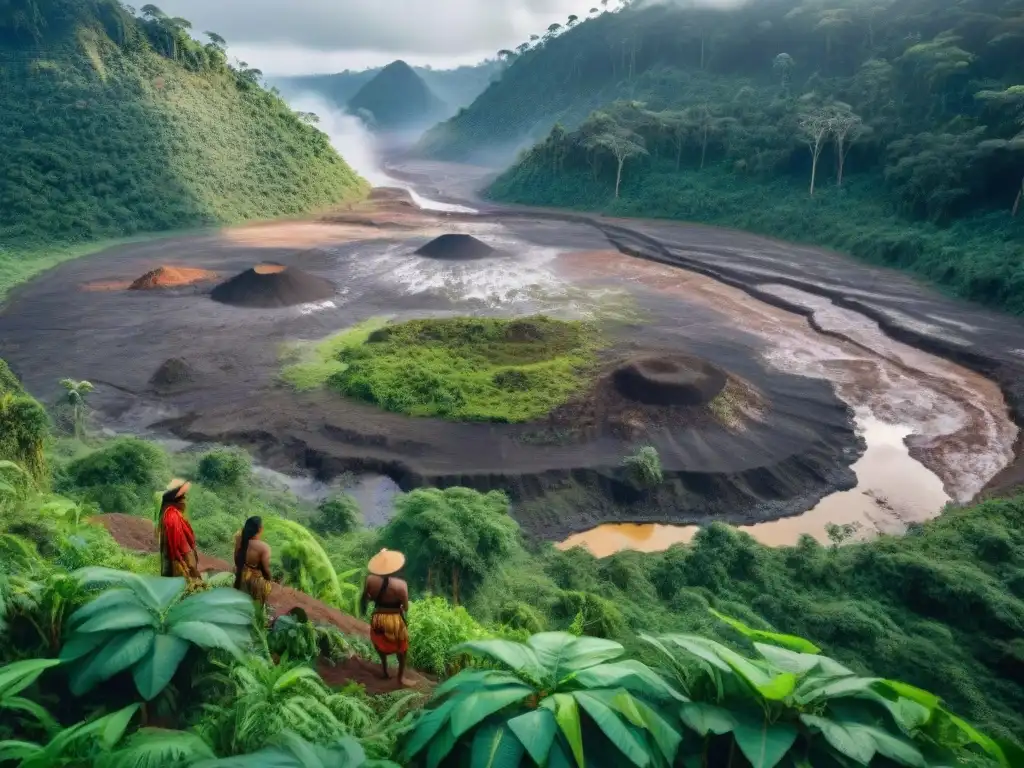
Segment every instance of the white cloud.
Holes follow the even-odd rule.
[[[595,0],[163,0],[157,4],[168,14],[189,19],[197,32],[212,30],[227,38],[231,53],[272,74],[338,71],[337,62],[350,61],[352,68],[371,66],[402,57],[414,64],[442,65],[476,61],[504,47],[513,47],[533,33],[540,33],[553,21],[563,22],[571,12],[583,16]]]

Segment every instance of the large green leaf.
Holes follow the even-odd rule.
[[[418,719],[404,747],[404,753],[406,760],[410,760],[423,750],[443,727],[447,725],[452,711],[458,702],[458,699],[453,697],[433,709],[429,710]]]
[[[37,744],[23,741],[11,740],[0,741],[0,763],[15,762],[22,764],[40,753],[43,749]]]
[[[451,715],[451,729],[457,739],[486,718],[510,705],[520,701],[534,693],[534,689],[521,683],[515,685],[478,692],[464,697],[460,697]]]
[[[509,673],[493,670],[465,669],[434,688],[433,697],[435,701],[452,692],[457,690],[460,695],[464,695],[470,691],[501,687],[522,682],[518,677]]]
[[[57,722],[44,707],[30,700],[20,697],[11,696],[0,699],[0,709],[9,711],[20,712],[36,719],[47,731],[51,731],[58,727]]]
[[[674,634],[660,635],[657,639],[666,644],[674,645],[699,658],[720,671],[731,672],[731,667],[723,661],[717,652],[716,647],[725,648],[719,644],[701,637],[693,635]],[[647,636],[641,635],[642,640]]]
[[[201,738],[192,732],[144,728],[129,737],[124,746],[101,759],[95,768],[164,768],[168,766],[195,765],[196,761],[215,758],[213,752]]]
[[[470,765],[474,768],[519,768],[524,752],[522,744],[505,723],[493,723],[481,727],[475,734],[471,749]]]
[[[73,633],[61,648],[60,659],[61,663],[69,663],[85,657],[120,633],[116,631],[111,632],[79,634]]]
[[[820,732],[832,747],[843,756],[851,759],[863,765],[868,765],[874,756],[877,750],[875,739],[856,724],[845,724],[814,715],[803,714],[799,717],[803,723],[809,727]]]
[[[979,731],[962,719],[945,710],[940,708],[939,713],[955,728],[962,734],[967,743],[972,743],[979,746],[1002,766],[1008,766],[1009,764],[1002,750],[994,740]]]
[[[555,716],[548,708],[540,708],[511,719],[507,723],[508,727],[519,741],[525,750],[539,767],[546,764],[548,755],[558,730]]]
[[[189,643],[179,638],[167,635],[156,635],[150,653],[136,664],[133,669],[133,679],[140,694],[146,701],[152,701],[169,683],[189,648]]]
[[[900,764],[914,768],[927,768],[927,762],[921,753],[912,743],[907,740],[899,738],[877,727],[870,725],[848,723],[847,728],[852,731],[857,730],[871,737],[875,743],[878,752],[884,756]]]
[[[610,640],[588,637],[579,637],[563,632],[543,632],[531,636],[527,643],[534,652],[539,663],[546,671],[549,679],[556,682],[561,680],[573,672],[585,669],[621,656],[624,650],[621,644]]]
[[[0,700],[9,696],[17,695],[37,680],[44,671],[62,663],[57,659],[33,659],[24,661],[16,662],[0,667]]]
[[[72,664],[69,680],[71,690],[76,696],[80,696],[117,674],[130,668],[151,652],[155,635],[154,631],[149,627],[137,630],[128,630],[115,635],[86,660]]]
[[[709,732],[720,736],[731,731],[737,726],[736,719],[729,710],[705,702],[689,702],[681,705],[680,715],[682,722],[702,736],[706,736]]]
[[[139,704],[133,704],[118,711],[103,717],[97,722],[99,741],[106,750],[110,750],[120,742],[124,735],[131,720],[139,709]]]
[[[217,588],[189,596],[170,608],[167,614],[167,625],[196,621],[212,622],[219,624],[242,624],[251,623],[254,612],[253,600],[247,594],[232,588]]]
[[[553,711],[557,725],[565,738],[577,767],[581,768],[585,765],[581,723],[579,711],[576,699],[568,694],[560,693],[552,696],[542,702],[542,706]]]
[[[827,679],[813,687],[802,685],[796,696],[797,703],[805,704],[815,701],[820,701],[847,696],[851,696],[872,690],[874,685],[879,682],[879,678],[867,678],[854,676],[831,680]]]
[[[635,726],[648,732],[669,765],[673,764],[682,739],[681,735],[659,712],[642,700],[635,697],[626,690],[617,690],[613,691],[587,691],[590,695],[597,698],[610,708],[619,713]]]
[[[802,675],[817,667],[823,658],[814,654],[797,652],[784,648],[758,642],[754,642],[754,647],[770,664],[781,671]]]
[[[737,713],[735,726],[733,733],[736,743],[753,768],[775,768],[792,747],[798,735],[797,729],[793,725],[786,723],[770,723],[762,717],[756,717],[743,713]]]
[[[435,736],[431,741],[427,751],[427,764],[428,768],[438,768],[451,751],[457,742],[449,721]]]
[[[147,627],[155,629],[159,628],[159,617],[152,612],[138,605],[122,605],[118,606],[112,606],[94,615],[79,625],[75,631],[79,633],[86,633],[125,630]]]
[[[212,623],[200,621],[192,621],[173,625],[169,627],[169,634],[188,641],[206,650],[215,648],[226,651],[237,657],[241,657],[241,651],[235,639],[222,628]]]
[[[758,692],[766,699],[770,701],[783,701],[792,694],[796,687],[798,678],[795,674],[789,673],[781,673],[771,678],[769,683],[757,687]]]
[[[121,588],[114,588],[105,591],[77,610],[69,617],[67,625],[69,630],[73,630],[90,618],[100,613],[104,613],[109,610],[132,606],[143,607],[133,591]]]
[[[597,698],[584,691],[577,691],[572,694],[581,708],[586,712],[606,737],[632,764],[642,768],[649,765],[651,760],[650,756],[645,748],[622,722],[617,714]]]
[[[939,697],[927,691],[899,681],[884,679],[878,681],[874,688],[884,693],[895,694],[894,697],[904,697],[925,707],[931,712],[938,708],[941,702]]]
[[[709,612],[717,618],[732,627],[746,637],[752,640],[768,643],[802,653],[816,654],[822,650],[806,639],[792,635],[769,632],[752,628],[733,618],[727,616],[709,608]]]
[[[532,648],[524,644],[503,640],[478,640],[457,645],[450,651],[454,655],[465,653],[494,660],[538,682],[544,681],[546,676],[546,670],[540,663]]]
[[[572,677],[576,682],[588,688],[605,688],[622,687],[644,695],[663,699],[670,698],[680,701],[687,701],[686,697],[679,693],[667,683],[655,672],[646,665],[636,660],[626,660],[603,664],[579,671]]]
[[[180,577],[169,578],[152,576],[142,576],[130,572],[100,567],[90,567],[75,571],[73,575],[83,586],[92,587],[115,586],[129,589],[141,600],[145,607],[158,613],[163,613],[175,598],[185,590],[186,580]]]

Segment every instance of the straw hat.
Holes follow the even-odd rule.
[[[398,551],[382,549],[370,560],[367,567],[369,572],[374,575],[381,576],[389,576],[399,571],[405,565],[405,558],[404,554]]]
[[[191,486],[190,482],[185,480],[175,478],[166,487],[165,492],[176,491],[173,498],[179,499],[187,493]]]

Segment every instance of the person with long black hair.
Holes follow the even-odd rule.
[[[184,480],[174,479],[167,487],[161,498],[157,529],[161,568],[161,575],[168,577],[184,577],[192,581],[202,579],[198,567],[198,554],[193,530],[185,515],[186,505],[186,496],[191,484]]]
[[[240,533],[236,534],[235,543],[235,578],[234,587],[249,594],[258,603],[265,605],[272,589],[272,580],[270,570],[271,547],[260,539],[263,531],[262,519],[258,516],[252,516],[247,519]]]

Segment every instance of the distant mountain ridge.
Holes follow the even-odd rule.
[[[411,66],[412,70],[445,105],[444,113],[437,119],[444,119],[453,115],[461,108],[468,106],[500,74],[503,64],[492,59],[473,66],[463,66],[452,69],[434,69],[429,67]],[[321,96],[334,106],[344,109],[359,90],[383,70],[383,66],[360,71],[346,70],[340,73],[268,78],[268,83],[277,87],[287,98],[309,93]]]
[[[382,131],[399,130],[432,125],[444,117],[447,107],[430,89],[421,77],[404,61],[398,60],[386,66],[359,89],[347,103],[347,109],[352,114],[362,116],[370,126]]]

